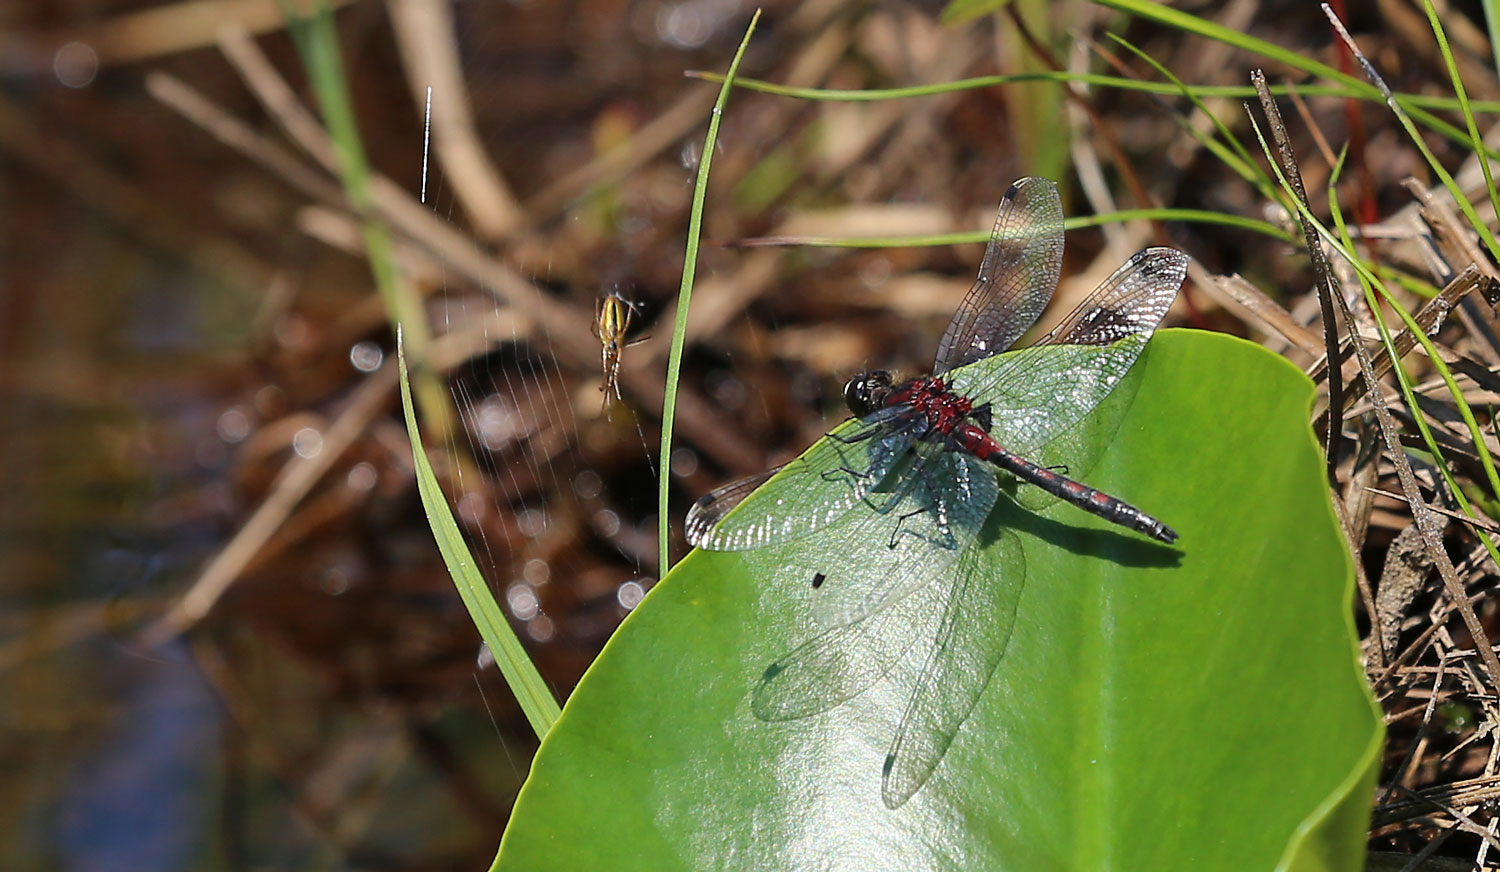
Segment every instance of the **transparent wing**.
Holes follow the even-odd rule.
[[[1034,345],[953,373],[949,380],[952,390],[990,408],[992,432],[1003,445],[1018,453],[1035,451],[1091,412],[1116,387],[1135,362],[1177,294],[1186,271],[1188,256],[1172,248],[1149,248],[1133,256],[1048,335]]]
[[[897,809],[922,787],[945,754],[960,726],[969,716],[1008,647],[1025,578],[1025,561],[1017,535],[1007,530],[993,547],[1003,550],[999,565],[1004,566],[1004,578],[997,578],[993,572],[982,571],[979,549],[970,549],[959,563],[930,653],[924,663],[885,762],[881,795],[887,808]]]
[[[917,515],[873,511],[840,533],[840,539],[858,544],[821,566],[813,596],[814,619],[828,628],[768,667],[753,702],[753,711],[764,720],[791,720],[831,709],[862,692],[886,674],[919,642],[931,643],[952,577],[950,570],[971,548],[997,496],[994,474],[984,463],[960,454],[944,451],[930,467],[943,467],[946,481],[957,476],[972,477],[963,498],[946,500],[947,507],[932,501],[929,486],[920,488],[921,499],[893,499],[896,509],[921,509]]]
[[[1026,459],[1045,467],[1065,468],[1068,476],[1076,480],[1087,482],[1092,472],[1107,451],[1133,402],[1142,381],[1139,360],[1086,417],[1061,431],[1049,441],[1039,446],[1026,449]],[[1037,486],[1017,489],[1012,496],[1018,504],[1033,512],[1040,512],[1060,499]],[[1149,344],[1142,352],[1142,357],[1150,353]]]
[[[998,486],[993,468],[965,453],[942,450],[938,444],[924,444],[914,466],[901,477],[907,490],[893,492],[893,499],[879,507],[850,541],[882,546],[884,552],[848,555],[849,567],[821,566],[825,578],[811,595],[811,614],[820,626],[835,627],[861,620],[923,586],[942,581],[949,566],[974,541],[997,500]]]
[[[1036,321],[1053,295],[1060,276],[1064,241],[1062,206],[1055,183],[1043,178],[1023,178],[1014,183],[1002,198],[997,218],[976,280],[948,326],[941,340],[932,372],[936,375],[1008,349]]]
[[[752,711],[764,721],[788,721],[819,714],[842,704],[864,692],[891,671],[920,640],[932,640],[937,615],[941,614],[940,596],[925,590],[892,603],[880,612],[821,633],[767,667],[752,700]]]
[[[912,442],[926,427],[925,418],[911,416],[908,406],[889,407],[864,418],[846,421],[794,460],[776,469],[724,486],[700,498],[688,512],[684,531],[690,544],[707,550],[724,551],[750,550],[797,538],[833,524],[876,487],[905,455]],[[763,485],[770,485],[764,499],[759,498],[741,507],[741,501]]]

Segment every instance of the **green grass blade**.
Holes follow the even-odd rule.
[[[1363,264],[1354,262],[1352,258],[1354,247],[1336,197],[1331,195],[1330,204],[1339,239],[1337,249],[1356,269],[1387,354],[1391,356],[1395,373],[1413,418],[1449,487],[1465,513],[1473,516],[1468,502],[1449,470],[1448,465],[1416,401],[1414,387],[1396,355],[1395,345],[1381,315],[1376,294],[1387,303],[1426,352],[1435,370],[1441,377],[1476,447],[1476,451],[1489,483],[1492,495],[1500,493],[1500,480],[1480,427],[1449,368],[1430,339],[1379,278]],[[1476,526],[1475,534],[1488,543],[1487,534]],[[1331,240],[1333,236],[1319,224],[1319,233]],[[1500,556],[1490,544],[1491,554],[1500,562]]]
[[[340,181],[356,219],[374,282],[393,332],[401,325],[410,344],[417,398],[431,429],[446,439],[452,431],[454,417],[441,381],[426,367],[427,351],[431,343],[431,332],[421,299],[396,266],[393,242],[374,205],[369,164],[362,142],[341,58],[335,21],[326,3],[319,3],[311,16],[300,17],[283,2],[294,40],[316,95],[318,106],[336,155]]]
[[[720,122],[740,63],[760,16],[758,8],[750,22],[725,77],[713,109],[699,165],[691,207],[686,249],[676,314],[668,360],[662,421],[658,507],[658,535],[659,565],[663,574],[670,565],[669,532],[670,515],[668,501],[671,441],[682,355],[685,342],[688,312],[695,272],[707,185]]]
[[[1445,62],[1456,97],[1459,102],[1473,152],[1480,155],[1485,151],[1484,144],[1446,35],[1436,11],[1430,0],[1423,0],[1423,5],[1436,40]],[[1492,256],[1499,257],[1494,236],[1485,222],[1478,220],[1471,207],[1466,212],[1476,233],[1485,240]],[[1500,194],[1496,190],[1489,160],[1479,160],[1492,208],[1496,214],[1500,214]],[[1450,186],[1450,190],[1459,202],[1467,205],[1467,197]]]
[[[940,14],[940,22],[946,26],[954,26],[968,22],[1000,10],[1012,0],[950,0]]]
[[[1143,50],[1118,35],[1111,33],[1108,36],[1150,65],[1162,76],[1172,82],[1194,107],[1212,122],[1220,139],[1215,139],[1192,125],[1186,117],[1178,114],[1179,127],[1240,177],[1251,184],[1268,200],[1279,201],[1281,192],[1259,166],[1239,140],[1191,87],[1181,81],[1168,69]]]
[[[1003,124],[1009,129],[1019,158],[1032,174],[1048,178],[1064,178],[1072,173],[1072,125],[1067,122],[1066,107],[1069,98],[1063,82],[1040,80],[1031,87],[1018,90],[1007,99]],[[1049,55],[1049,47],[1068,44],[1056,39],[1052,0],[1013,0],[1006,9],[1007,25],[996,27],[997,60],[1005,70],[1026,73],[1046,72],[1062,64]]]
[[[1495,0],[1481,0],[1481,6],[1484,12],[1486,29],[1492,54],[1493,68],[1500,69],[1500,10],[1496,9]]]
[[[1350,258],[1353,248],[1341,210],[1335,207],[1333,214],[1342,241],[1338,243],[1325,226],[1317,225],[1318,232],[1354,266],[1365,294],[1367,305],[1373,314],[1385,353],[1393,360],[1392,371],[1396,376],[1405,402],[1424,442],[1434,459],[1433,465],[1440,473],[1463,514],[1473,519],[1475,515],[1468,498],[1454,477],[1417,401],[1414,387],[1399,358],[1388,327],[1380,315],[1377,294],[1386,301],[1425,351],[1449,392],[1470,434],[1493,495],[1500,492],[1500,482],[1481,429],[1450,370],[1429,338],[1377,277],[1363,265]],[[1500,551],[1482,527],[1476,524],[1471,528],[1494,562],[1500,563]]]
[[[1049,71],[1045,72],[982,76],[937,83],[881,89],[827,89],[785,85],[752,78],[736,78],[735,87],[774,95],[825,102],[878,102],[893,99],[915,98],[988,87],[1036,82],[1074,82],[1121,90],[1176,97],[1180,92],[1175,85],[1096,73]],[[1296,92],[1302,95],[1360,99],[1373,102],[1380,102],[1379,92],[1363,87],[1309,83],[1296,85]],[[1249,85],[1187,85],[1199,98],[1255,98],[1257,92]],[[1457,99],[1430,95],[1398,94],[1403,106],[1446,111],[1459,111]],[[1471,108],[1477,112],[1500,114],[1500,101],[1472,101]],[[690,70],[688,76],[722,84],[723,74]],[[1271,85],[1273,95],[1286,96],[1294,90],[1288,85]],[[1461,131],[1440,121],[1443,129],[1466,143]]]
[[[1448,388],[1468,428],[1484,467],[1493,493],[1500,484],[1480,430],[1450,371],[1430,339],[1378,277],[1357,257],[1335,197],[1330,196],[1330,203],[1339,231],[1337,236],[1320,222],[1295,195],[1280,166],[1274,158],[1260,128],[1251,116],[1252,126],[1269,163],[1286,193],[1296,207],[1299,220],[1314,228],[1321,239],[1356,271],[1365,294],[1367,304],[1380,335],[1383,348],[1390,360],[1404,399],[1421,436],[1451,492],[1465,514],[1474,517],[1469,502],[1449,470],[1448,465],[1417,403],[1413,387],[1380,311],[1379,299],[1384,299],[1423,348]],[[1475,525],[1474,531],[1494,561],[1500,562],[1500,552],[1485,532]]]
[[[1317,77],[1342,84],[1369,97],[1372,91],[1367,84],[1333,67],[1305,56],[1292,49],[1234,30],[1174,8],[1145,0],[1095,0],[1098,4],[1137,17],[1156,22],[1176,30],[1233,46]]]
[[[1355,77],[1276,44],[1244,34],[1181,11],[1145,0],[1097,0],[1101,5],[1251,52],[1307,74],[1338,83],[1338,87],[1302,85],[1297,89],[1304,95],[1352,96],[1371,101],[1386,100],[1379,89]],[[1081,82],[1123,89],[1164,94],[1178,94],[1176,86],[1097,74],[1052,71],[1014,75],[981,77],[931,85],[862,91],[794,88],[747,79],[739,80],[739,86],[781,95],[813,99],[859,102],[931,95],[972,88],[1023,82]],[[1437,100],[1392,94],[1389,99],[1429,128],[1458,143],[1469,146],[1471,141],[1466,133],[1427,111],[1422,107],[1461,108],[1461,104],[1452,99]],[[1254,89],[1242,86],[1226,87],[1193,86],[1199,96],[1255,97]],[[1500,103],[1472,104],[1471,109],[1500,110]],[[723,81],[720,77],[704,73],[693,73],[708,80]],[[1486,148],[1482,152],[1500,160],[1500,152]],[[1272,94],[1287,94],[1287,87],[1272,88]]]
[[[1239,48],[1308,74],[1344,85],[1363,99],[1382,99],[1404,109],[1427,126],[1453,141],[1469,145],[1469,139],[1466,134],[1447,122],[1418,108],[1416,103],[1403,96],[1385,93],[1371,85],[1321,62],[1310,59],[1295,51],[1255,37],[1244,34],[1170,7],[1144,0],[1095,0],[1100,4],[1183,31]],[[1313,93],[1302,87],[1302,93]]]
[[[558,704],[508,623],[468,549],[426,455],[418,427],[409,382],[402,332],[398,325],[397,345],[403,413],[412,450],[419,493],[438,547],[451,577],[471,617],[491,651],[502,674],[537,736],[543,737],[556,721],[560,712]]]
[[[1442,291],[1431,283],[1420,278],[1403,272],[1387,268],[1379,272],[1382,276],[1395,283],[1408,292],[1427,300],[1437,297]]]
[[[1500,261],[1500,245],[1485,223],[1480,218],[1452,176],[1438,160],[1421,136],[1412,120],[1370,62],[1361,52],[1356,51],[1356,56],[1366,73],[1383,96],[1384,100],[1428,165],[1440,179],[1489,251],[1490,256]],[[1351,46],[1357,48],[1340,21],[1329,13],[1331,21]],[[1479,153],[1490,153],[1477,138],[1466,138],[1463,144],[1473,147],[1477,144]]]
[[[1065,219],[1064,226],[1067,231],[1136,220],[1169,221],[1227,226],[1257,233],[1288,243],[1297,241],[1289,232],[1268,222],[1242,216],[1197,209],[1156,207],[1123,210]],[[991,229],[918,236],[811,237],[807,236],[756,238],[739,244],[746,247],[789,245],[832,248],[872,248],[942,246],[970,243],[985,243],[990,239]]]

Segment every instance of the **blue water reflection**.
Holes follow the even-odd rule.
[[[113,656],[114,668],[130,674],[115,677],[129,687],[121,695],[122,707],[114,713],[115,728],[96,749],[81,758],[66,777],[61,793],[55,834],[61,869],[77,872],[132,872],[136,870],[172,870],[192,867],[204,851],[214,783],[217,779],[222,711],[209,685],[181,643],[174,642],[153,653],[153,659]]]

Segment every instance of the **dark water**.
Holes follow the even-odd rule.
[[[294,514],[290,541],[269,544],[205,621],[157,646],[143,645],[141,634],[187,589],[265,495],[296,434],[270,432],[290,413],[316,431],[359,376],[351,367],[321,378],[281,379],[273,354],[256,362],[255,344],[265,342],[255,295],[158,248],[65,194],[57,182],[6,164],[4,228],[3,349],[0,353],[0,801],[0,869],[146,870],[364,866],[394,869],[442,860],[473,868],[490,857],[533,746],[498,679],[473,668],[477,640],[432,550],[416,507],[390,456],[361,441],[329,478],[377,482],[321,514]],[[298,410],[287,394],[301,390],[327,397]],[[316,491],[311,503],[348,490],[330,486]]]

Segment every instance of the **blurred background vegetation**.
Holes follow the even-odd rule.
[[[0,677],[1,867],[8,869],[475,868],[488,862],[537,742],[479,643],[438,557],[413,486],[410,450],[395,407],[393,335],[364,250],[366,218],[389,230],[397,294],[438,391],[427,396],[433,456],[497,597],[560,700],[657,575],[654,461],[666,354],[696,166],[716,86],[682,73],[725,69],[753,8],[737,0],[444,3],[433,0],[340,0],[333,15],[353,116],[372,175],[366,204],[345,192],[312,75],[276,0],[71,0],[0,7]],[[897,100],[825,103],[738,90],[723,121],[709,194],[671,469],[676,556],[685,506],[715,484],[788,458],[839,417],[841,383],[868,363],[923,372],[942,327],[969,285],[980,245],[848,249],[738,245],[761,237],[909,237],[986,229],[1005,186],[1024,174],[1059,179],[1070,217],[1152,208],[1199,209],[1242,222],[1110,220],[1072,234],[1058,304],[1065,309],[1139,247],[1171,243],[1199,263],[1169,323],[1246,335],[1310,368],[1320,352],[1313,274],[1284,211],[1193,136],[1217,117],[1258,157],[1239,96],[1184,97],[1058,81],[1057,71],[1165,79],[1105,35],[1123,36],[1187,84],[1241,86],[1262,66],[1273,84],[1325,85],[1292,58],[1358,73],[1315,4],[1224,2],[1180,5],[1199,19],[1282,48],[1270,58],[1196,28],[1099,4],[1020,2],[968,21],[944,21],[940,3],[769,3],[740,75],[796,86],[884,89],[1006,74],[1024,80]],[[1472,858],[1496,828],[1482,805],[1494,771],[1492,696],[1452,657],[1473,640],[1441,629],[1452,609],[1400,535],[1412,522],[1400,500],[1367,498],[1353,542],[1371,579],[1403,560],[1415,567],[1370,661],[1393,726],[1372,850]],[[1350,144],[1340,195],[1377,257],[1421,265],[1397,249],[1419,235],[1408,177],[1429,178],[1420,155],[1380,102],[1319,95],[1282,102],[1315,211],[1323,215],[1337,151]],[[1396,91],[1449,98],[1454,90],[1420,3],[1384,0],[1340,10],[1355,38]],[[1439,10],[1471,98],[1500,96],[1481,10],[1469,4]],[[636,304],[618,402],[601,405],[597,300],[616,289]],[[1483,306],[1446,343],[1493,369],[1493,312]],[[1494,586],[1467,528],[1454,524],[1446,540],[1474,594]],[[1361,496],[1393,470],[1349,449],[1341,484]],[[1427,136],[1440,161],[1456,171],[1472,154],[1462,142]],[[1450,260],[1422,280],[1439,287],[1468,264]],[[1471,402],[1481,409],[1493,390],[1473,374]],[[1494,608],[1475,606],[1493,636]],[[430,86],[431,152],[423,133]]]

